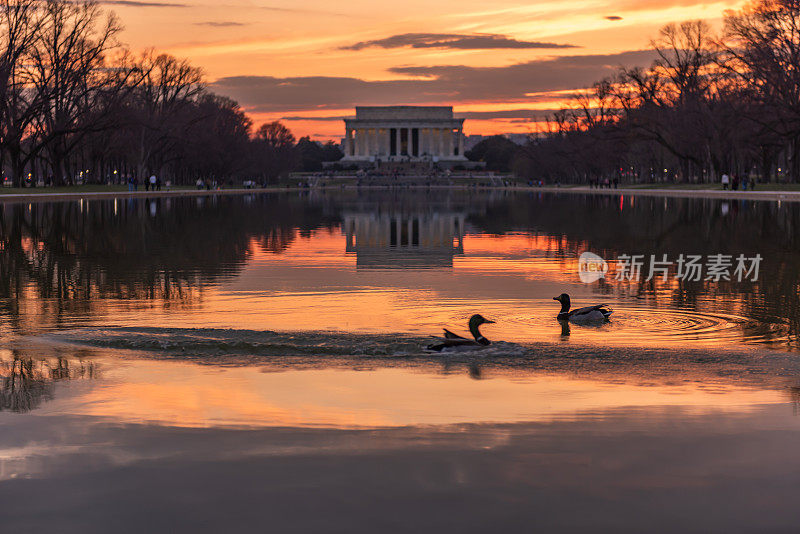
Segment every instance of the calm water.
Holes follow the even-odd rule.
[[[0,521],[14,532],[265,532],[697,531],[704,532],[795,531],[800,482],[800,417],[800,204],[789,203],[444,191],[340,191],[228,197],[85,201],[0,205],[0,499]],[[614,261],[622,255],[762,255],[759,280],[679,281],[673,266],[666,280],[615,280]],[[473,312],[497,321],[482,330],[494,343],[483,351],[441,355],[423,350],[444,327],[463,332]],[[554,319],[560,307],[551,298],[566,291],[576,306],[606,302],[616,310],[610,323],[598,327],[564,326]],[[578,256],[588,250],[610,261],[613,270],[606,279],[586,285],[578,277]]]

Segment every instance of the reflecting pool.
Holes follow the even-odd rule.
[[[0,521],[14,532],[311,532],[664,531],[715,532],[794,531],[800,467],[795,448],[800,432],[800,203],[445,190],[345,190],[225,196],[0,204],[0,499]],[[495,321],[481,330],[493,343],[480,350],[439,354],[425,350],[444,327],[466,336],[466,320],[477,312]],[[583,326],[556,321],[560,293],[569,293],[575,307],[606,302],[615,311],[609,324]],[[684,277],[678,257],[731,257],[729,276]],[[584,251],[596,254],[611,266],[604,279],[581,282],[579,258]],[[757,274],[735,275],[737,257],[761,258]],[[623,265],[631,257],[644,260],[642,277],[625,276]],[[647,262],[667,257],[662,270],[649,277]]]

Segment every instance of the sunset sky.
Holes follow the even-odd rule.
[[[336,3],[319,0],[298,0],[293,3],[239,0],[172,0],[158,1],[111,0],[103,2],[120,16],[126,30],[121,38],[136,50],[152,47],[188,59],[204,70],[214,91],[237,99],[257,123],[280,119],[296,133],[322,140],[340,137],[344,129],[340,118],[352,114],[355,105],[453,105],[458,116],[467,118],[466,135],[532,131],[535,119],[558,105],[574,89],[585,87],[620,65],[648,65],[653,57],[647,50],[649,41],[665,23],[702,18],[719,25],[724,10],[739,7],[743,2],[690,0],[597,0],[553,1],[485,0],[380,2],[363,0]]]

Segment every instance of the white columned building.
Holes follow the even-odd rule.
[[[464,119],[454,118],[453,108],[449,106],[356,106],[356,117],[345,119],[345,136],[343,144],[345,155],[342,161],[363,165],[387,162],[421,162],[440,163],[451,166],[468,161],[464,154],[464,138],[463,131]]]

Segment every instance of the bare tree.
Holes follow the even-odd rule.
[[[138,176],[143,176],[148,172],[157,172],[176,156],[175,147],[182,140],[186,130],[199,117],[192,113],[195,100],[204,92],[203,74],[201,70],[190,65],[188,61],[175,58],[165,54],[156,55],[152,50],[144,53],[140,61],[140,68],[143,74],[143,80],[137,88],[132,104],[135,123],[134,127],[136,138],[136,168]]]
[[[800,182],[800,0],[761,0],[760,2],[747,7],[740,11],[729,13],[725,21],[725,48],[729,70],[736,73],[748,88],[753,100],[759,103],[757,112],[752,118],[784,139],[789,146],[792,178]]]
[[[23,142],[41,107],[41,100],[28,86],[28,67],[26,63],[32,53],[42,22],[38,0],[1,0],[0,5],[0,172],[4,167],[6,156],[10,158],[13,183],[16,187],[21,185],[24,172]]]
[[[264,181],[272,181],[297,167],[300,158],[295,148],[295,136],[281,123],[276,121],[264,124],[257,130],[254,141],[254,162]]]

